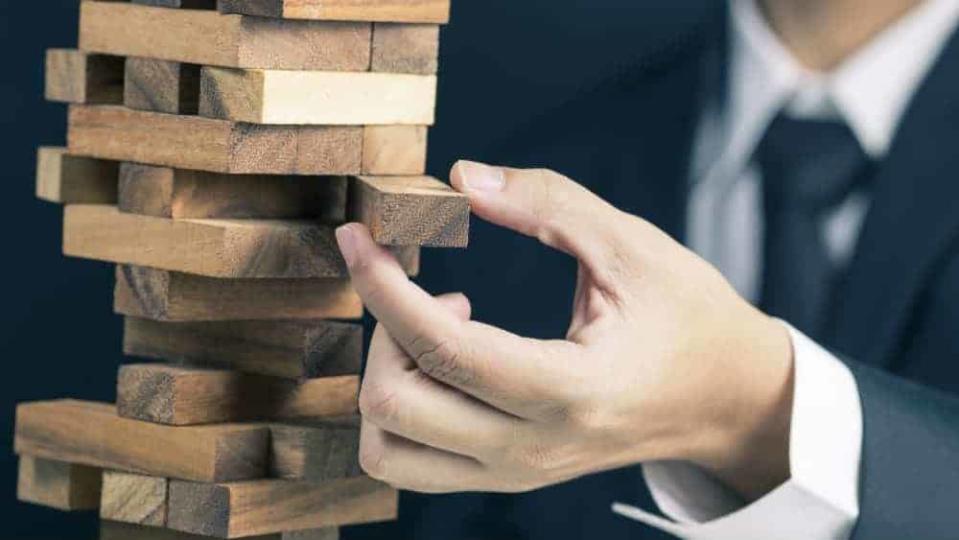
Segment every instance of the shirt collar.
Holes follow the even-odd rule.
[[[733,143],[747,153],[752,152],[771,120],[784,108],[796,117],[841,118],[849,125],[867,154],[879,160],[887,153],[906,108],[959,21],[959,0],[927,0],[880,34],[830,73],[813,72],[801,66],[771,29],[753,0],[731,0],[731,41],[730,90],[725,119]]]

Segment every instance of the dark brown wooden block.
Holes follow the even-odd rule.
[[[200,66],[156,59],[130,57],[126,59],[123,104],[128,108],[174,114],[195,115],[198,111],[200,88]]]
[[[167,519],[168,480],[164,478],[113,471],[103,471],[103,485],[100,509],[100,518],[106,520],[159,527],[165,526]]]
[[[350,418],[315,420],[298,424],[271,424],[271,450],[270,473],[271,477],[318,482],[359,476],[363,474],[358,459],[360,434],[359,429],[359,417]]]
[[[221,484],[206,484],[178,481],[171,481],[168,526],[173,529],[191,533],[222,538],[235,538],[289,531],[365,523],[395,519],[397,510],[397,491],[385,485],[364,476],[315,484],[301,481],[267,480]]]
[[[122,417],[170,425],[192,425],[259,420],[342,416],[356,413],[360,378],[351,376],[311,379],[300,382],[233,371],[159,364],[133,364],[120,367],[117,386],[117,412]]]
[[[119,209],[124,212],[178,219],[190,218],[205,219],[309,219],[329,224],[339,224],[345,221],[347,181],[344,177],[245,175],[232,175],[128,163],[123,163],[120,168],[119,195]]]
[[[265,474],[268,460],[268,429],[260,426],[225,425],[186,427],[171,427],[120,418],[114,405],[70,400],[23,403],[17,406],[15,444],[16,453],[96,467],[207,482],[225,481],[258,478]]]
[[[403,177],[352,177],[351,182],[351,220],[366,224],[376,242],[388,245],[416,245],[438,247],[465,247],[468,243],[470,211],[469,198],[434,178],[422,176]]]
[[[134,317],[126,317],[124,333],[124,352],[129,355],[147,358],[169,360],[185,364],[212,367],[293,379],[302,379],[359,374],[362,357],[362,326],[328,321],[240,321],[185,323],[158,322]]]
[[[93,510],[99,506],[101,487],[101,471],[96,468],[26,455],[19,457],[19,467],[17,497],[20,501],[67,511]]]
[[[120,104],[123,100],[124,66],[122,58],[107,55],[91,54],[71,49],[49,49],[46,54],[45,97],[50,101],[83,104]]]

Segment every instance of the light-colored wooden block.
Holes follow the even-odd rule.
[[[160,7],[190,9],[216,9],[216,0],[130,0],[135,4]]]
[[[168,480],[164,478],[114,471],[103,471],[103,485],[100,508],[100,519],[157,527],[165,526],[167,519]]]
[[[336,244],[332,228],[307,221],[223,220],[175,220],[121,213],[111,205],[69,205],[65,208],[63,250],[66,255],[115,263],[141,266],[218,278],[267,278],[284,279],[307,278],[348,278],[344,261]],[[398,254],[408,270],[415,270],[417,256],[404,247]]]
[[[439,63],[440,34],[438,25],[422,25],[378,23],[374,25],[371,67],[373,72],[428,74],[433,74],[438,71]]]
[[[70,103],[107,104],[122,104],[123,97],[124,67],[122,58],[107,55],[91,54],[72,49],[48,49],[46,55],[45,97],[50,101]]]
[[[186,533],[169,529],[105,520],[101,520],[99,540],[209,540],[209,537]],[[251,537],[247,537],[247,540],[339,540],[339,528],[327,528],[281,533]]]
[[[120,367],[117,386],[117,412],[122,417],[162,424],[179,426],[260,420],[308,418],[352,415],[357,413],[359,379],[356,375],[305,380],[301,382],[234,371],[160,364],[133,364]]]
[[[436,100],[436,77],[431,75],[416,75],[385,73],[368,73],[318,72],[272,70],[242,70],[223,68],[205,67],[201,74],[200,114],[209,117],[260,124],[295,125],[433,125]]]
[[[173,115],[104,106],[71,106],[69,116],[68,145],[72,154],[116,160],[233,174],[261,174],[328,175],[355,174],[361,169],[363,143],[363,128],[350,126],[272,126],[248,124],[193,116]],[[399,152],[395,145],[403,144],[403,140],[385,139],[380,144]],[[379,164],[388,171],[403,168],[402,162],[394,169],[385,161]]]
[[[128,163],[120,165],[119,196],[119,208],[123,212],[179,219],[187,218],[204,219],[308,219],[329,224],[340,224],[346,220],[347,178],[339,176],[322,177],[306,176],[232,175]]]
[[[124,353],[132,356],[173,361],[184,364],[219,368],[292,379],[305,379],[359,374],[362,360],[362,326],[329,321],[239,321],[192,323],[165,323],[127,316],[124,331]]]
[[[220,10],[227,13],[240,13],[257,16],[296,19],[358,21],[386,21],[410,23],[448,23],[450,12],[450,0],[220,0],[219,5]]]
[[[101,470],[91,467],[26,455],[20,455],[19,462],[17,497],[20,501],[67,511],[95,510],[99,505],[101,488]]]
[[[376,243],[390,245],[416,245],[438,247],[465,247],[468,243],[470,212],[469,198],[433,177],[419,176],[398,177],[352,177],[351,220],[366,223]]]
[[[203,321],[272,320],[359,319],[363,313],[362,301],[347,279],[220,279],[119,264],[116,273],[116,284],[114,292],[114,311],[120,314],[160,321],[198,322]]]
[[[186,115],[197,114],[200,94],[200,66],[172,61],[130,57],[126,58],[123,103],[127,108],[165,113]]]
[[[270,477],[318,482],[355,477],[363,475],[358,459],[360,435],[360,422],[358,417],[352,418],[313,420],[299,424],[271,424],[271,448]]]
[[[267,480],[221,484],[205,484],[177,481],[171,481],[168,526],[176,530],[221,538],[236,538],[287,531],[331,527],[388,520],[396,518],[398,497],[394,489],[365,477],[359,477],[316,484],[301,481]]]
[[[218,482],[259,478],[265,475],[268,459],[268,428],[227,424],[211,426],[172,427],[119,418],[114,405],[70,400],[60,400],[19,404],[16,414],[15,453],[108,469],[114,469],[165,477],[183,478],[203,482]]]
[[[117,190],[118,164],[115,162],[71,155],[63,147],[39,147],[37,155],[36,196],[45,201],[62,204],[113,204],[117,202]]]
[[[85,2],[81,6],[79,48],[85,51],[128,57],[144,57],[202,65],[272,69],[350,71],[364,71],[369,68],[371,49],[371,23],[310,21],[295,21],[221,14],[213,11],[163,8],[120,3]]]
[[[427,149],[427,128],[423,126],[367,126],[364,131],[362,159],[362,170],[364,175],[397,175],[410,176],[423,175],[426,169]]]

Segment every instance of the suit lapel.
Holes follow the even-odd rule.
[[[959,138],[959,37],[953,36],[938,62],[916,95],[884,164],[880,168],[872,206],[844,286],[837,298],[833,345],[841,352],[861,361],[886,366],[893,360],[919,297],[938,259],[959,231],[959,154],[956,150],[956,142]]]

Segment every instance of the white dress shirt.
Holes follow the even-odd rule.
[[[840,119],[847,123],[867,154],[876,161],[885,157],[909,103],[959,21],[959,0],[926,0],[828,74],[804,70],[770,28],[753,0],[731,0],[728,102],[705,108],[693,153],[692,188],[689,206],[689,243],[694,250],[717,267],[745,298],[756,301],[761,288],[763,224],[761,177],[752,157],[770,122],[783,110],[795,118]],[[847,540],[859,515],[858,490],[863,427],[861,405],[855,379],[840,361],[799,332],[790,327],[795,359],[795,384],[790,441],[791,479],[761,499],[748,505],[712,477],[691,464],[676,462],[647,463],[643,468],[648,485],[666,519],[618,502],[613,511],[690,540]],[[854,193],[822,222],[822,235],[832,260],[840,269],[851,260],[870,202],[866,194]]]

